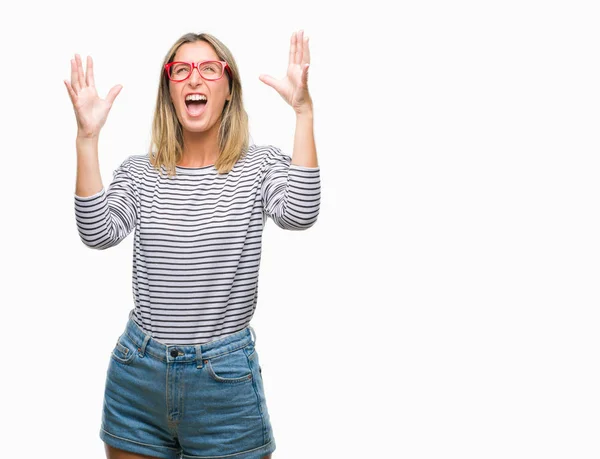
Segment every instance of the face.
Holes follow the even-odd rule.
[[[192,132],[207,132],[213,129],[218,129],[221,116],[226,100],[230,100],[228,75],[226,70],[220,79],[215,81],[204,80],[200,75],[197,69],[194,69],[190,77],[183,82],[174,82],[169,80],[170,95],[178,118],[184,130]],[[179,48],[173,60],[178,61],[199,63],[208,60],[220,60],[210,44],[202,41],[191,43],[186,43]],[[206,104],[186,102],[186,97],[192,93],[204,94],[207,100]]]

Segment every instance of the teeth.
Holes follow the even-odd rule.
[[[191,94],[187,96],[185,100],[188,101],[192,101],[207,100],[206,96],[205,95],[195,94]]]

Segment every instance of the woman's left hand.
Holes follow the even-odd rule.
[[[292,34],[290,46],[289,61],[287,74],[283,79],[279,80],[267,75],[260,75],[259,79],[266,84],[274,88],[287,103],[291,105],[294,110],[297,114],[308,113],[312,112],[312,100],[308,91],[307,81],[308,77],[308,69],[310,61],[310,56],[308,42],[308,37],[303,37],[303,29]]]

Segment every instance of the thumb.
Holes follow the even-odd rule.
[[[279,92],[279,87],[278,80],[268,75],[261,74],[259,77],[260,81],[261,81]]]
[[[120,92],[123,86],[121,85],[117,85],[112,88],[111,89],[108,94],[106,99],[109,104],[112,105],[115,99]]]
[[[63,80],[67,89],[70,99],[73,105],[75,106],[75,101],[77,98],[77,97],[70,84],[67,80]]]

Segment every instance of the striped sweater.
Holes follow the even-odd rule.
[[[113,180],[108,189],[87,197],[75,196],[75,216],[81,241],[90,248],[106,249],[118,244],[134,229],[132,290],[134,303],[132,318],[146,333],[164,344],[194,345],[204,343],[241,330],[249,324],[257,304],[259,270],[263,229],[268,216],[282,229],[301,230],[311,227],[317,219],[320,205],[320,168],[291,165],[291,158],[275,147],[251,145],[228,174],[219,174],[213,165],[199,168],[176,167],[177,176],[169,178],[164,167],[162,176],[152,166],[147,155],[130,155],[113,173]]]

